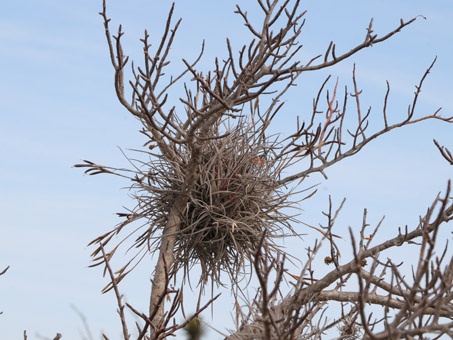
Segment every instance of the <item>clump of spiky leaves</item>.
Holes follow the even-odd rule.
[[[284,164],[275,158],[273,153],[276,149],[276,143],[258,133],[247,123],[241,121],[235,128],[227,132],[225,137],[218,139],[210,139],[204,146],[203,153],[197,171],[198,178],[190,194],[176,241],[175,254],[175,266],[184,267],[186,275],[191,266],[196,263],[201,264],[202,273],[201,280],[206,281],[209,277],[220,283],[220,272],[227,271],[235,280],[250,262],[263,233],[266,232],[267,240],[274,252],[280,252],[279,247],[274,244],[274,238],[294,232],[288,222],[291,218],[281,210],[287,206],[290,193],[283,191],[277,180]]]
[[[149,161],[130,160],[135,169],[130,170],[109,168],[89,162],[80,166],[89,167],[87,174],[112,173],[127,177],[134,182],[131,187],[137,206],[126,214],[120,214],[126,220],[110,232],[101,236],[92,242],[106,244],[127,225],[142,218],[146,222],[125,237],[129,238],[144,228],[146,230],[137,236],[131,249],[135,247],[138,251],[127,265],[118,271],[118,280],[122,279],[147,252],[155,253],[160,244],[160,235],[166,223],[170,208],[173,202],[183,197],[186,203],[180,217],[181,221],[177,232],[174,253],[175,260],[170,273],[175,273],[182,268],[186,278],[193,265],[200,264],[202,272],[200,283],[205,284],[209,278],[221,285],[221,272],[227,272],[232,280],[237,281],[244,273],[249,272],[246,267],[250,262],[264,232],[270,251],[277,253],[283,252],[274,242],[275,238],[290,234],[295,234],[289,223],[295,218],[286,214],[284,208],[294,206],[289,200],[291,192],[281,186],[278,180],[282,171],[286,168],[289,162],[276,155],[279,146],[277,136],[269,137],[264,134],[265,126],[257,128],[254,123],[241,118],[233,127],[228,126],[228,122],[215,125],[214,130],[209,132],[209,138],[200,138],[198,142],[203,148],[195,172],[195,179],[189,191],[186,190],[190,172],[187,165],[192,162],[190,151],[181,144],[175,152],[178,158],[171,161],[158,153],[146,152],[149,156]],[[117,247],[108,254],[113,255]],[[98,254],[98,248],[93,255]]]

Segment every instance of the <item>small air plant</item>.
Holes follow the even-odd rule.
[[[110,173],[129,178],[133,183],[130,188],[137,203],[135,208],[126,213],[117,214],[126,220],[111,231],[94,240],[92,244],[103,242],[104,246],[127,225],[138,220],[146,221],[124,238],[129,238],[140,230],[146,229],[135,238],[132,247],[138,250],[129,263],[118,271],[120,280],[135,267],[134,260],[140,261],[147,252],[155,253],[160,244],[160,234],[166,224],[171,203],[182,198],[186,202],[184,210],[180,212],[180,224],[177,232],[174,250],[174,263],[169,273],[176,273],[180,268],[184,268],[184,277],[189,278],[189,271],[196,263],[201,266],[200,283],[205,284],[210,277],[216,284],[221,284],[221,273],[226,271],[232,280],[238,281],[247,271],[246,264],[250,262],[264,232],[271,252],[283,253],[274,241],[276,237],[296,234],[290,224],[295,218],[284,213],[284,208],[293,205],[289,200],[292,193],[279,183],[280,174],[289,162],[275,153],[279,148],[277,136],[269,137],[265,135],[263,125],[259,128],[244,119],[240,119],[232,128],[225,123],[215,125],[216,130],[209,133],[210,138],[198,140],[202,151],[195,170],[195,174],[190,173],[188,166],[192,162],[190,150],[181,145],[174,151],[178,158],[172,160],[147,150],[149,161],[130,160],[134,166],[132,170],[112,168],[98,165],[88,161],[75,167],[88,167],[87,174]],[[191,189],[187,190],[188,176],[195,178]],[[112,256],[117,246],[107,255]],[[99,249],[92,254],[98,256]],[[104,259],[98,257],[99,263]]]
[[[259,141],[255,132],[249,125],[242,122],[223,138],[211,140],[205,144],[203,154],[197,169],[198,178],[189,196],[176,242],[175,253],[175,265],[183,267],[186,275],[193,264],[200,263],[202,270],[201,280],[205,281],[210,277],[220,284],[220,273],[225,270],[235,280],[238,274],[244,271],[245,264],[251,260],[262,235],[265,231],[267,236],[266,240],[275,252],[281,251],[274,243],[273,239],[294,232],[288,222],[293,218],[283,213],[281,208],[285,207],[291,194],[281,189],[278,179],[283,163],[273,157],[272,150],[277,147],[269,138]]]

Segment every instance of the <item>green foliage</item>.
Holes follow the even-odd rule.
[[[200,321],[200,318],[196,317],[195,317],[184,327],[184,331],[186,332],[188,340],[199,340],[201,339],[201,335],[204,333],[204,329]]]

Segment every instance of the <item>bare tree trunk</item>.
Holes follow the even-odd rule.
[[[184,208],[185,201],[179,199],[173,206],[169,214],[167,225],[163,232],[161,245],[159,251],[159,257],[155,269],[154,276],[152,282],[152,286],[149,311],[150,318],[154,325],[157,326],[163,321],[164,313],[164,296],[166,293],[168,276],[168,272],[173,264],[174,258],[173,252],[176,239],[176,234],[178,230],[181,219],[180,215]]]

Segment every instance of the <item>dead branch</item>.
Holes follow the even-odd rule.
[[[130,337],[124,313],[124,306],[122,302],[122,296],[119,291],[114,273],[110,265],[108,257],[107,257],[102,244],[100,244],[101,252],[102,250],[102,255],[104,259],[105,269],[104,274],[107,270],[110,277],[110,281],[109,285],[102,290],[105,291],[111,285],[115,293],[116,298],[118,306],[118,312],[121,321],[124,340],[129,340]]]
[[[236,52],[227,38],[225,58],[216,58],[210,72],[198,68],[204,49],[204,41],[199,56],[193,61],[182,60],[185,70],[174,76],[164,75],[171,61],[171,51],[182,19],[174,20],[174,3],[170,8],[160,40],[154,48],[146,30],[143,39],[143,62],[139,67],[131,61],[132,77],[125,80],[124,70],[130,60],[122,46],[122,25],[113,36],[103,0],[102,17],[112,66],[115,74],[114,85],[118,100],[130,113],[141,121],[146,142],[140,153],[148,160],[128,159],[132,169],[119,169],[88,161],[74,166],[86,168],[86,174],[113,174],[131,181],[130,188],[136,203],[135,207],[119,214],[124,222],[92,241],[94,266],[104,264],[111,280],[104,290],[115,290],[124,339],[130,339],[118,284],[149,254],[156,256],[148,313],[143,313],[126,304],[141,321],[136,324],[140,339],[165,339],[185,327],[216,299],[218,294],[201,307],[202,292],[207,283],[232,287],[236,304],[238,330],[226,338],[231,339],[319,339],[324,331],[337,327],[342,339],[408,337],[426,332],[450,334],[451,327],[444,320],[452,313],[452,267],[441,267],[444,257],[433,259],[438,228],[452,219],[453,209],[448,200],[449,186],[445,198],[437,197],[419,225],[411,230],[407,228],[385,242],[370,246],[382,222],[366,237],[367,213],[365,209],[358,244],[351,232],[352,260],[343,264],[337,240],[340,236],[331,232],[344,202],[334,211],[330,198],[326,226],[311,227],[323,236],[307,249],[307,260],[298,276],[285,271],[284,262],[289,256],[274,240],[285,235],[298,236],[292,226],[300,222],[287,208],[298,208],[298,203],[313,196],[317,192],[313,188],[297,189],[307,176],[317,172],[327,178],[325,170],[332,165],[358,153],[365,145],[392,130],[431,119],[452,123],[453,117],[442,117],[438,110],[429,115],[417,116],[416,109],[423,83],[435,64],[435,59],[421,77],[405,118],[395,123],[389,122],[388,112],[389,82],[383,105],[384,128],[373,131],[368,122],[373,110],[363,108],[354,64],[352,73],[353,93],[345,87],[343,96],[338,78],[329,91],[329,77],[325,80],[313,102],[311,117],[297,118],[295,133],[286,138],[269,134],[270,127],[282,109],[284,96],[297,82],[302,73],[327,68],[349,58],[362,50],[387,40],[417,19],[403,21],[387,34],[379,35],[373,32],[373,19],[369,24],[363,41],[342,54],[332,41],[324,53],[304,61],[299,40],[306,15],[299,0],[256,0],[263,20],[257,25],[239,4],[236,9],[250,35],[250,41]],[[379,261],[380,254],[388,249],[415,243],[420,239],[420,259],[411,281],[402,275],[397,263]],[[201,267],[199,302],[193,316],[178,324],[174,317],[180,310],[184,315],[182,289],[190,279],[190,270],[195,264]],[[246,303],[247,313],[239,307],[238,297],[245,295],[239,282],[255,274],[260,284],[256,296]],[[322,277],[315,277],[315,260],[324,242],[329,245],[329,255],[324,260],[325,265],[333,264],[334,269]],[[114,273],[108,263],[119,248],[128,243],[131,256],[123,267]],[[330,301],[341,303],[341,316],[328,321],[325,314]],[[281,286],[285,279],[284,272],[296,280],[292,292],[285,297],[281,296]],[[346,126],[349,96],[353,97],[357,123],[351,127]],[[385,312],[379,318],[365,312],[368,304],[383,307]],[[453,165],[452,154],[435,140],[435,144],[445,159]],[[184,93],[178,98],[172,98],[174,86],[183,82]],[[182,271],[181,289],[174,289],[170,283]],[[305,164],[304,170],[288,176],[294,164]],[[350,290],[352,278],[357,278],[358,289]],[[265,97],[269,98],[266,108],[259,100]],[[321,110],[321,98],[325,95],[325,109]],[[301,193],[307,196],[300,200],[292,197]],[[127,93],[125,82],[129,84],[130,100]],[[115,242],[114,246],[106,252],[107,245]],[[183,110],[174,104],[178,99]]]

